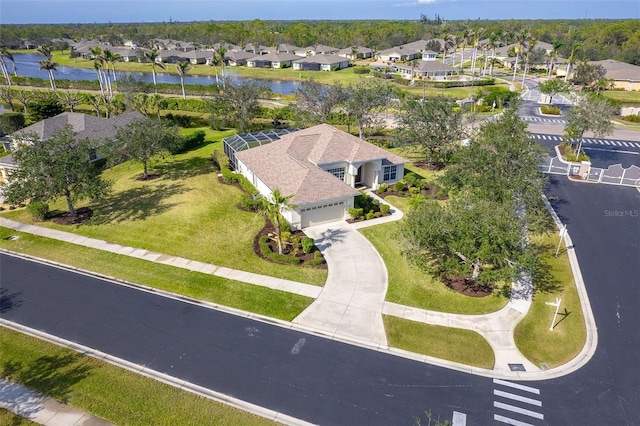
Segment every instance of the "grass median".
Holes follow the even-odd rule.
[[[530,242],[543,250],[544,261],[554,281],[554,290],[547,292],[536,292],[530,309],[527,315],[517,326],[514,333],[515,342],[519,350],[534,364],[544,369],[561,366],[577,356],[584,346],[586,339],[586,328],[580,300],[566,250],[562,246],[559,256],[555,258],[555,252],[560,238],[557,232],[533,236]],[[556,297],[561,298],[562,302],[553,330],[550,330],[551,323],[555,308],[546,304],[546,302],[555,302]]]
[[[232,424],[253,425],[275,425],[276,423],[137,374],[53,344],[0,327],[0,376],[62,401],[74,407],[101,417],[115,424],[140,425],[228,425]],[[32,423],[0,411],[0,424],[28,425]]]

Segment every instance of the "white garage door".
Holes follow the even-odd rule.
[[[339,220],[343,220],[344,216],[344,210],[345,206],[344,201],[337,201],[332,203],[326,203],[310,206],[303,207],[300,211],[301,215],[301,223],[303,228],[306,227]]]

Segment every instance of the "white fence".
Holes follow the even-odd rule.
[[[628,168],[624,168],[619,164],[613,165],[606,168],[601,168],[589,167],[587,171],[580,176],[580,171],[584,164],[568,162],[558,157],[543,156],[539,164],[539,170],[544,173],[551,174],[559,174],[568,176],[579,177],[586,181],[600,183],[636,187],[640,187],[640,166],[632,165]]]

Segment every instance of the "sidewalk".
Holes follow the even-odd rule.
[[[47,426],[107,426],[113,425],[105,420],[80,410],[75,409],[56,400],[30,390],[23,386],[0,378],[0,407],[28,420]]]

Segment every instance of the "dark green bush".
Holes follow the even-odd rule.
[[[232,172],[227,168],[222,168],[221,171],[222,177],[225,183],[231,184],[238,183],[239,183],[239,178],[241,175]]]
[[[325,263],[325,261],[320,251],[315,251],[314,254],[314,258],[306,263],[306,265],[311,266],[317,266],[321,265]]]
[[[174,153],[180,153],[188,151],[197,147],[204,143],[206,134],[203,130],[197,130],[197,131],[183,138],[183,142],[181,145]]]
[[[256,212],[261,210],[263,203],[262,197],[255,197],[249,194],[245,193],[246,194],[242,194],[240,204],[243,208],[247,210]]]
[[[353,72],[356,74],[369,74],[371,70],[370,69],[369,67],[364,67],[360,66],[358,67],[354,67]]]
[[[636,123],[640,123],[640,115],[627,115],[625,116],[621,116],[620,118],[625,121]]]
[[[301,241],[302,248],[304,253],[310,253],[314,250],[315,244],[314,238],[304,237]]]
[[[542,113],[544,114],[555,115],[560,115],[560,111],[558,107],[557,106],[549,105],[542,105],[540,108]]]
[[[285,255],[273,252],[270,247],[268,243],[269,240],[267,236],[261,236],[259,239],[259,245],[261,253],[265,256],[269,258],[278,263],[288,264],[295,265],[300,263],[301,259],[294,256]]]
[[[19,113],[12,112],[10,113],[0,114],[0,127],[1,133],[8,135],[17,131],[25,127],[25,118],[23,114]]]
[[[41,220],[45,220],[49,213],[49,207],[47,203],[43,202],[31,202],[27,207],[28,212],[31,214],[34,219]]]
[[[394,185],[394,190],[399,193],[403,191],[406,187],[406,185],[405,183],[401,181],[397,181]]]

